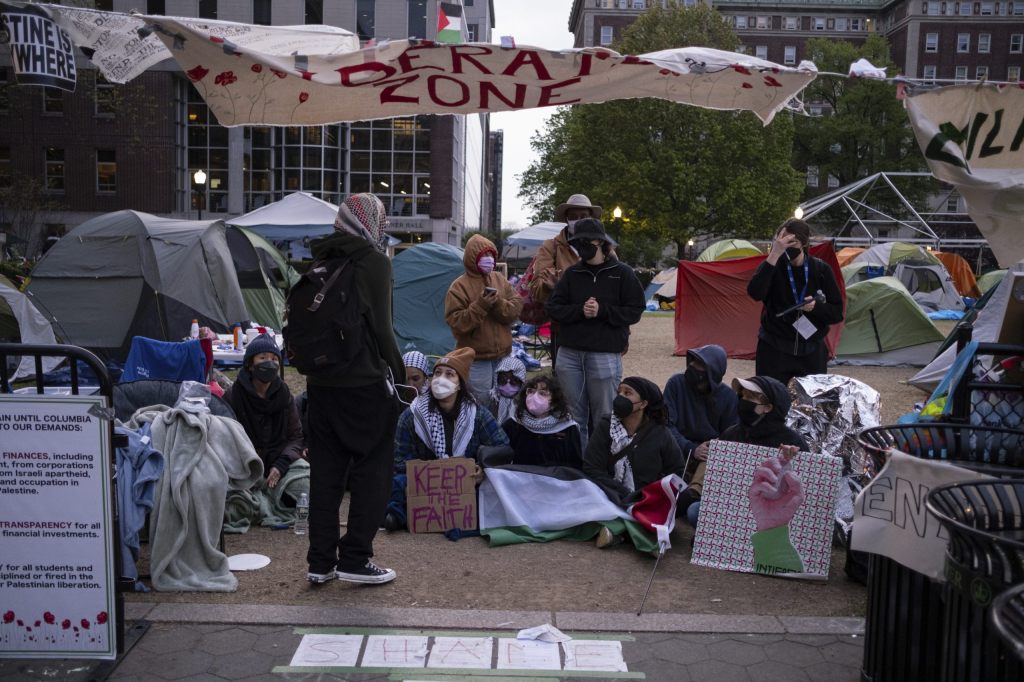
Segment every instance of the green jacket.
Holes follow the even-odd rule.
[[[325,259],[350,256],[355,267],[355,281],[370,333],[376,343],[369,343],[364,351],[366,359],[356,363],[342,374],[328,377],[307,376],[307,382],[312,385],[342,387],[356,387],[369,385],[386,378],[389,367],[394,381],[403,381],[405,369],[393,331],[392,304],[393,277],[390,260],[361,237],[342,232],[335,233],[312,242],[311,248],[314,259]]]

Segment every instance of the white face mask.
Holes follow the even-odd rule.
[[[455,393],[457,389],[456,384],[442,376],[437,376],[432,379],[430,385],[431,392],[436,399],[443,400],[449,397]]]
[[[488,274],[494,270],[495,260],[492,256],[485,256],[480,258],[477,264],[480,272],[484,274]]]

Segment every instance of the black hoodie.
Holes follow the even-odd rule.
[[[761,388],[761,391],[770,401],[774,409],[753,426],[747,427],[741,422],[725,430],[720,436],[720,440],[745,443],[774,448],[784,444],[798,446],[801,451],[808,451],[808,445],[802,436],[785,425],[785,420],[791,405],[791,399],[785,386],[775,378],[759,376],[750,379]]]

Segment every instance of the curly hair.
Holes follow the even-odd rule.
[[[551,402],[550,413],[559,419],[571,418],[571,414],[564,392],[557,379],[553,374],[543,373],[530,377],[523,385],[516,397],[516,418],[521,418],[526,409],[526,398],[528,389],[535,388],[543,384],[551,395]]]

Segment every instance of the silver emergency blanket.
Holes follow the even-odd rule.
[[[880,394],[865,383],[841,375],[823,374],[794,378],[790,383],[789,388],[793,403],[787,418],[787,425],[803,436],[812,452],[827,454],[841,458],[844,463],[844,475],[836,510],[836,522],[848,533],[854,510],[853,504],[857,494],[872,474],[872,462],[857,444],[856,436],[862,429],[880,425]]]

